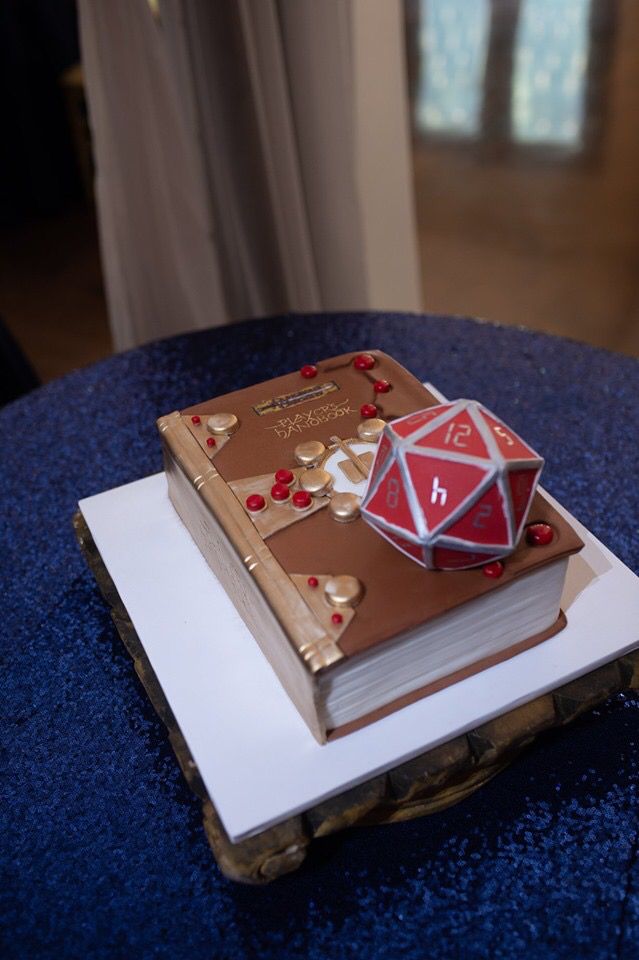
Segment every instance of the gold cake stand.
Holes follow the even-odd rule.
[[[170,742],[189,787],[202,800],[204,828],[217,863],[226,877],[245,883],[262,884],[295,870],[303,863],[312,841],[348,827],[396,822],[434,813],[464,799],[497,774],[544,731],[566,725],[616,693],[639,687],[639,649],[492,720],[393,769],[237,844],[231,843],[207,793],[196,766],[126,610],[79,510],[73,517],[74,530],[84,556],[109,607],[114,622],[153,707],[168,730]]]

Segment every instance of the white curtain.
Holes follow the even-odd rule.
[[[401,0],[159,0],[79,0],[82,54],[96,161],[96,191],[104,271],[114,342],[119,349],[173,333],[270,313],[374,308],[419,310],[420,299],[409,141]]]

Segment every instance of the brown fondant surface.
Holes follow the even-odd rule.
[[[272,535],[267,542],[274,556],[288,574],[353,574],[364,584],[365,592],[351,623],[338,642],[345,656],[355,655],[486,593],[500,589],[515,578],[580,549],[583,543],[569,525],[539,493],[535,498],[528,519],[550,523],[557,533],[551,546],[530,548],[524,541],[506,561],[504,575],[496,581],[485,576],[480,568],[455,572],[427,571],[398,551],[360,519],[348,524],[337,524],[324,509]],[[298,371],[185,409],[182,414],[199,414],[204,424],[207,416],[217,412],[232,412],[240,418],[241,428],[215,457],[215,467],[227,482],[294,466],[294,447],[303,440],[319,440],[328,445],[330,436],[356,437],[361,404],[375,402],[381,416],[388,420],[438,403],[421,383],[393,359],[378,351],[370,350],[377,360],[374,370],[365,373],[352,367],[353,353],[318,363],[318,376],[312,381],[304,380]],[[254,408],[279,396],[331,382],[338,388],[317,399],[311,399],[286,409],[259,415]],[[372,384],[377,379],[389,380],[393,387],[390,393],[375,397]]]
[[[356,370],[352,364],[353,354],[346,354],[317,364],[319,374],[312,380],[304,379],[297,371],[190,407],[180,412],[189,416],[200,415],[202,432],[206,432],[206,418],[214,413],[229,412],[240,417],[240,429],[216,456],[215,467],[227,482],[294,465],[294,448],[303,441],[319,440],[328,447],[332,435],[337,434],[342,438],[357,438],[357,425],[361,422],[360,407],[365,403],[376,403],[381,418],[391,419],[437,403],[419,381],[388,355],[371,350],[377,362],[373,370],[367,372]],[[335,383],[337,389],[318,399],[312,399],[283,410],[258,415],[253,408],[276,397],[306,389],[318,388],[325,383]],[[394,386],[390,393],[379,396],[374,393],[373,382],[378,379],[388,379]]]

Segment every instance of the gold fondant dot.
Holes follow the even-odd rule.
[[[237,416],[231,413],[218,413],[208,417],[206,423],[208,431],[215,435],[231,435],[239,428],[239,421]]]
[[[356,519],[360,513],[360,498],[355,494],[346,492],[335,494],[332,497],[329,506],[330,513],[333,519],[339,522],[349,522]]]
[[[358,425],[357,430],[358,436],[361,440],[368,441],[377,441],[383,432],[385,425],[385,421],[379,418],[372,418],[363,421]]]
[[[294,454],[296,462],[301,465],[305,466],[309,466],[317,462],[323,455],[326,449],[324,444],[319,441],[307,441],[299,444],[295,447]]]
[[[357,578],[349,575],[338,575],[340,576],[330,577],[326,582],[324,590],[325,596],[327,600],[332,606],[339,607],[354,607],[361,598],[363,591],[362,585]]]
[[[305,471],[300,475],[299,482],[300,487],[308,492],[313,496],[318,497],[324,495],[329,489],[332,483],[332,475],[327,471],[320,468],[314,468]]]

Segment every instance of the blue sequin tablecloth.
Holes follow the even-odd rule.
[[[343,351],[380,347],[451,397],[474,397],[505,418],[547,457],[543,484],[636,572],[639,568],[639,365],[635,360],[563,340],[463,319],[374,314],[271,318],[175,338],[114,357],[41,388],[0,412],[1,471],[2,669],[0,676],[2,798],[0,953],[5,958],[278,958],[530,958],[639,958],[638,771],[639,701],[621,695],[564,730],[553,731],[479,792],[459,805],[429,818],[384,827],[359,829],[316,843],[299,872],[263,888],[242,887],[223,878],[212,859],[201,824],[200,805],[182,779],[164,729],[147,700],[74,539],[70,520],[79,499],[161,469],[156,416]]]

